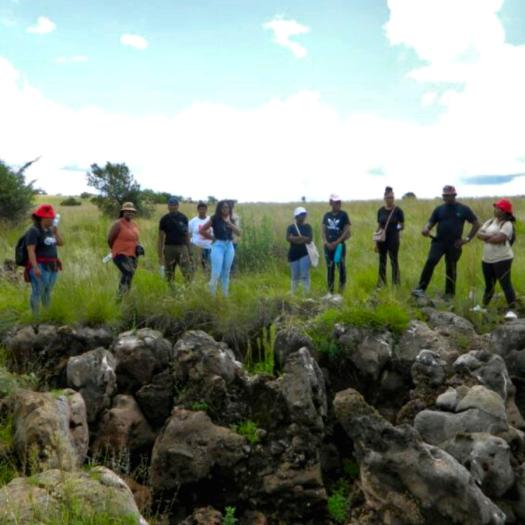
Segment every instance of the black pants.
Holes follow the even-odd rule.
[[[515,308],[516,304],[516,296],[511,281],[511,273],[512,259],[506,260],[494,263],[490,263],[482,262],[482,268],[485,281],[485,289],[483,299],[483,303],[486,307],[490,303],[495,291],[496,282],[499,282],[502,289],[505,295],[506,300],[510,308]]]
[[[453,243],[445,243],[432,241],[427,260],[422,272],[418,288],[426,290],[431,280],[435,266],[439,263],[443,255],[445,256],[446,272],[446,279],[445,294],[452,297],[455,293],[455,289],[457,270],[457,263],[461,257],[462,249],[455,247]]]
[[[342,250],[341,259],[339,263],[334,263],[335,250],[330,251],[326,246],[325,249],[325,258],[327,266],[327,277],[328,289],[330,293],[334,293],[335,277],[335,267],[338,266],[339,276],[339,292],[343,292],[345,287],[346,281],[346,269],[345,260],[346,250],[346,246],[343,242],[342,246]]]
[[[386,284],[387,282],[386,274],[387,262],[387,257],[389,255],[392,269],[392,281],[394,285],[400,284],[400,275],[398,259],[399,245],[400,247],[399,239],[387,236],[385,242],[377,242],[379,257],[379,284]]]
[[[118,255],[112,260],[117,267],[121,273],[121,278],[120,280],[118,293],[121,296],[128,291],[131,286],[132,280],[137,267],[137,260],[135,257],[131,257],[124,255]]]

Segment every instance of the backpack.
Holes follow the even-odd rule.
[[[512,247],[516,240],[516,229],[514,223],[510,223],[512,224],[512,235],[510,239],[509,238],[510,247],[511,245]]]
[[[17,266],[27,267],[28,262],[28,255],[26,241],[26,237],[29,230],[28,230],[18,239],[15,249],[15,262]]]

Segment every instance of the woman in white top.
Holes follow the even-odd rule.
[[[505,319],[513,319],[517,317],[513,310],[516,305],[516,296],[511,281],[511,267],[514,256],[512,246],[514,239],[514,219],[511,201],[505,199],[500,199],[494,205],[494,218],[485,222],[479,231],[477,237],[484,242],[482,266],[485,283],[485,288],[482,305],[487,306],[490,302],[494,294],[496,284],[498,280],[505,295],[510,311],[506,314]]]

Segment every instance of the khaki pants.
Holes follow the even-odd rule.
[[[183,275],[186,281],[190,281],[192,277],[192,264],[189,249],[187,245],[166,245],[164,248],[164,253],[166,277],[168,282],[172,282],[174,278],[177,265],[180,266]]]
[[[192,245],[193,264],[194,272],[201,266],[205,273],[209,273],[211,264],[210,260],[211,248],[212,247],[205,249],[195,245]]]

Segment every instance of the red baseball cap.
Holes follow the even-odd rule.
[[[509,199],[502,198],[493,204],[493,206],[498,208],[504,212],[509,214],[513,214],[513,209],[512,204]]]
[[[445,195],[457,195],[457,193],[455,187],[451,185],[448,185],[444,186],[442,194]]]
[[[33,213],[35,216],[43,219],[45,218],[54,219],[55,217],[55,212],[52,206],[52,205],[47,204],[43,204],[39,206],[38,206],[36,210]]]

